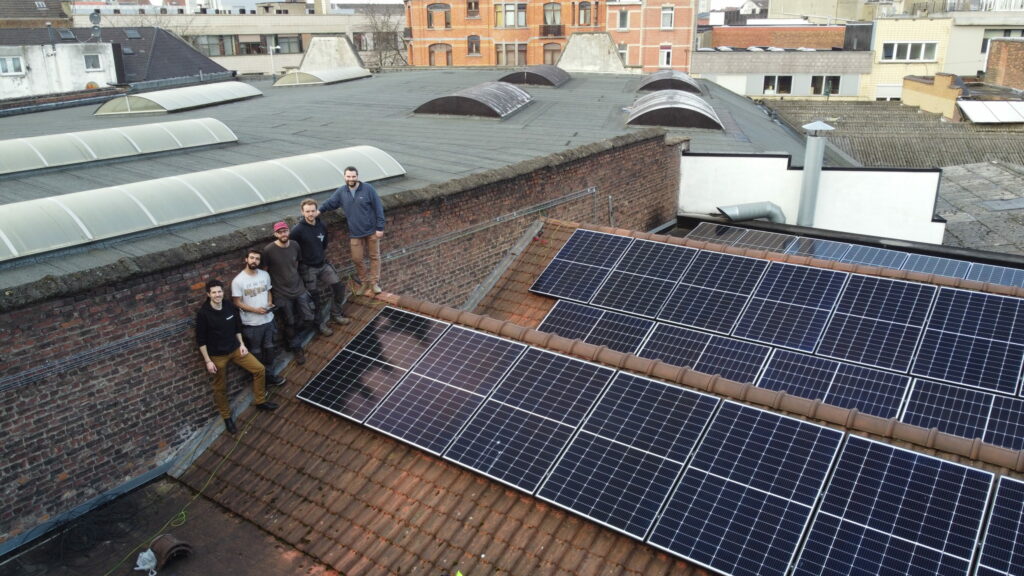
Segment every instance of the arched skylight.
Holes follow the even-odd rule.
[[[690,93],[677,90],[661,90],[638,98],[631,107],[627,121],[628,125],[647,125],[671,127],[723,129],[722,123],[713,108],[700,97]]]
[[[262,95],[261,91],[251,85],[237,81],[227,81],[207,84],[120,96],[107,101],[95,111],[94,115],[128,114],[141,113],[170,113],[246,99]]]
[[[274,83],[273,87],[311,85],[323,85],[370,77],[371,73],[366,69],[359,67],[343,67],[324,70],[292,70],[282,76]]]

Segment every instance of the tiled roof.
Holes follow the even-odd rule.
[[[549,220],[473,313],[386,294],[375,299],[355,298],[347,310],[355,321],[329,338],[316,340],[308,349],[306,365],[287,368],[288,385],[276,395],[282,407],[271,416],[249,409],[238,421],[243,431],[237,439],[223,434],[184,475],[182,481],[224,507],[342,574],[447,573],[480,574],[706,574],[702,570],[621,534],[575,516],[295,398],[297,391],[385,305],[391,305],[723,396],[843,428],[859,434],[1003,473],[1024,470],[1022,453],[743,384],[531,330],[552,305],[552,300],[529,293],[529,286],[578,225]],[[807,264],[1024,295],[1024,291],[928,276],[720,246],[682,239],[587,226],[602,231]]]
[[[66,18],[59,0],[46,0],[42,2],[42,8],[39,7],[39,3],[35,0],[0,0],[0,19],[10,20],[21,19],[29,19],[33,20],[42,19],[59,19]]]

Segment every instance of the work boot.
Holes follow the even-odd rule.
[[[233,420],[230,416],[229,418],[224,419],[224,423],[225,429],[228,433],[233,435],[237,433],[237,428]]]
[[[334,331],[330,328],[325,323],[318,326],[318,332],[322,335],[328,337],[334,334]]]
[[[306,361],[304,350],[301,347],[293,351],[293,356],[294,360],[297,365],[303,365]]]
[[[255,405],[257,409],[263,411],[273,411],[278,408],[278,404],[274,402],[268,401]]]

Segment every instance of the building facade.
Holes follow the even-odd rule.
[[[662,69],[689,70],[694,27],[694,0],[682,0],[560,1],[497,2],[490,0],[406,0],[406,14],[409,64],[415,66],[521,66],[557,63],[570,35],[577,33],[608,32],[626,66],[641,68],[644,72]]]
[[[30,45],[16,46],[0,45],[0,99],[4,99],[96,89],[121,82],[117,72],[120,63],[115,62],[114,45],[100,42],[87,43]]]

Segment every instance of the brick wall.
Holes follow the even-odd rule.
[[[1024,90],[1024,40],[996,38],[989,41],[989,53],[985,79],[987,83],[1012,88],[1019,90]]]
[[[843,47],[845,28],[841,26],[817,27],[780,27],[754,26],[752,27],[715,27],[712,31],[712,47],[726,46],[740,48],[746,48],[752,46],[769,46],[783,48],[797,48],[801,47],[828,50],[834,47]]]
[[[953,119],[956,113],[956,101],[962,92],[962,88],[954,85],[958,77],[950,74],[938,74],[933,77],[923,77],[908,76],[903,79],[902,102],[909,106],[917,106],[928,112],[939,113],[948,119]]]
[[[203,298],[203,282],[214,275],[227,281],[241,270],[244,249],[268,242],[267,224],[204,243],[17,287],[0,293],[0,336],[6,344],[0,359],[0,387],[5,399],[0,409],[0,437],[4,437],[4,457],[0,464],[0,544],[135,477],[174,457],[176,450],[216,416],[189,322]],[[387,290],[445,304],[461,304],[532,223],[541,216],[609,225],[609,196],[615,225],[644,231],[674,219],[679,177],[679,148],[665,144],[662,130],[646,129],[622,137],[427,188],[385,196],[389,230],[382,245],[385,260],[382,282]],[[335,238],[328,255],[337,266],[348,266],[347,252]],[[240,370],[233,368],[232,391],[247,388]],[[333,231],[344,225],[333,212],[325,219]]]

